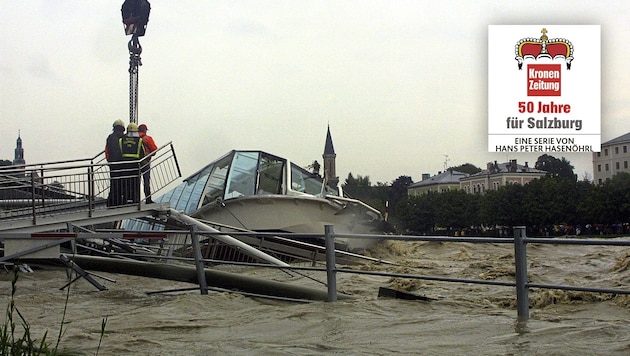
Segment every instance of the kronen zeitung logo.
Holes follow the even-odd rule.
[[[522,70],[523,64],[526,60],[545,62],[564,60],[569,71],[573,60],[573,45],[569,40],[562,38],[549,39],[547,35],[547,28],[541,30],[542,35],[539,39],[530,37],[521,39],[516,43],[515,52],[519,70]],[[547,97],[552,96],[561,97],[562,91],[562,71],[561,64],[555,63],[528,63],[526,73],[526,92],[528,97]],[[553,101],[545,102],[521,101],[517,104],[519,113],[534,113],[567,114],[571,112],[570,104],[557,103]],[[582,120],[550,119],[537,119],[530,117],[527,121],[527,128],[550,129],[573,129],[578,131],[582,129]],[[507,128],[522,128],[524,120],[513,117],[507,117]]]

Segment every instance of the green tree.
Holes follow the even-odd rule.
[[[575,209],[576,219],[578,222],[578,224],[586,224],[594,221],[592,212],[593,212],[592,206],[589,205],[589,196],[592,195],[592,191],[597,188],[588,180],[581,180],[576,183],[576,191],[575,195],[576,205]]]
[[[466,193],[462,190],[450,190],[445,192],[441,193],[436,196],[436,225],[440,227],[446,228],[450,231],[469,227],[477,222],[476,211],[476,203],[479,199],[479,196]]]
[[[377,209],[383,213],[387,210],[386,204],[388,200],[390,186],[385,183],[379,182],[374,186],[370,186],[367,191],[367,197],[363,201],[367,204]],[[388,210],[391,211],[391,209]]]
[[[566,158],[558,159],[548,154],[544,154],[539,156],[534,168],[548,172],[548,174],[552,175],[556,175],[568,178],[576,181],[577,179],[573,171],[574,168]]]
[[[491,226],[496,225],[510,226],[525,225],[525,211],[521,203],[524,199],[525,193],[525,187],[518,184],[509,184],[496,190],[490,190],[483,196],[480,207],[480,220],[485,225]]]
[[[387,197],[390,203],[390,207],[395,207],[401,200],[407,196],[407,192],[408,186],[414,182],[410,176],[400,176],[395,180],[394,180],[389,188],[388,197]]]
[[[365,176],[357,175],[356,179],[350,172],[347,177],[342,187],[343,189],[350,197],[361,200],[367,200],[370,196],[370,189],[371,185],[370,181],[369,176]]]
[[[525,185],[525,194],[523,202],[524,211],[526,219],[524,223],[530,226],[539,226],[555,224],[576,224],[580,222],[577,212],[577,207],[580,200],[583,199],[583,195],[578,193],[577,186],[577,182],[565,177],[557,176],[546,176],[533,181]]]
[[[629,222],[630,218],[630,174],[624,172],[620,172],[615,175],[604,183],[600,188],[597,195],[597,208],[599,208],[598,214],[599,222],[606,224],[615,224]]]
[[[423,233],[429,233],[433,232],[436,224],[436,203],[439,193],[429,192],[419,196],[407,197],[400,203],[401,207],[399,214],[399,218],[404,230],[409,232],[418,234]]]
[[[454,167],[450,168],[455,171],[458,171],[463,173],[472,174],[478,173],[482,171],[482,169],[474,165],[469,163],[466,163],[459,166]]]

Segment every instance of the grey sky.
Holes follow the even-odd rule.
[[[449,167],[469,162],[483,168],[488,161],[514,159],[532,165],[540,154],[487,153],[487,24],[600,24],[602,28],[602,142],[630,131],[627,121],[630,116],[629,22],[630,2],[614,1],[294,1],[219,1],[153,1],[147,32],[141,39],[143,65],[140,69],[139,116],[159,145],[172,141],[185,176],[231,149],[259,149],[288,158],[305,167],[315,159],[321,162],[327,125],[331,127],[337,158],[337,172],[343,182],[348,173],[370,177],[371,182],[389,183],[402,174],[420,181],[422,172],[434,174],[443,169],[447,154]],[[12,159],[18,129],[24,142],[25,158],[29,163],[89,157],[101,151],[114,119],[128,120],[128,49],[120,14],[121,1],[19,1],[0,0],[2,35],[0,39],[0,159]],[[591,154],[566,154],[579,176],[592,175]],[[579,52],[589,49],[576,49],[574,65],[579,65]]]

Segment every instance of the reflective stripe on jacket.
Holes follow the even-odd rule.
[[[119,145],[122,155],[122,160],[137,160],[144,157],[145,153],[141,137],[136,137],[124,136],[119,141]]]

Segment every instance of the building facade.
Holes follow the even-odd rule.
[[[594,184],[602,184],[607,180],[611,179],[614,175],[620,172],[625,172],[630,173],[630,148],[630,132],[601,144],[601,152],[593,152],[593,180]]]
[[[444,172],[440,172],[436,175],[429,177],[428,174],[423,174],[423,178],[422,181],[414,183],[408,186],[407,192],[408,196],[417,196],[431,192],[439,192],[439,193],[451,190],[456,190],[460,189],[460,179],[468,176],[468,174],[449,169]]]
[[[497,190],[502,186],[510,184],[517,184],[524,185],[547,174],[548,172],[529,167],[527,162],[523,165],[519,165],[516,159],[513,159],[508,162],[503,163],[489,162],[486,169],[478,173],[460,179],[460,188],[468,193],[475,194],[473,193],[483,194],[489,190]]]

